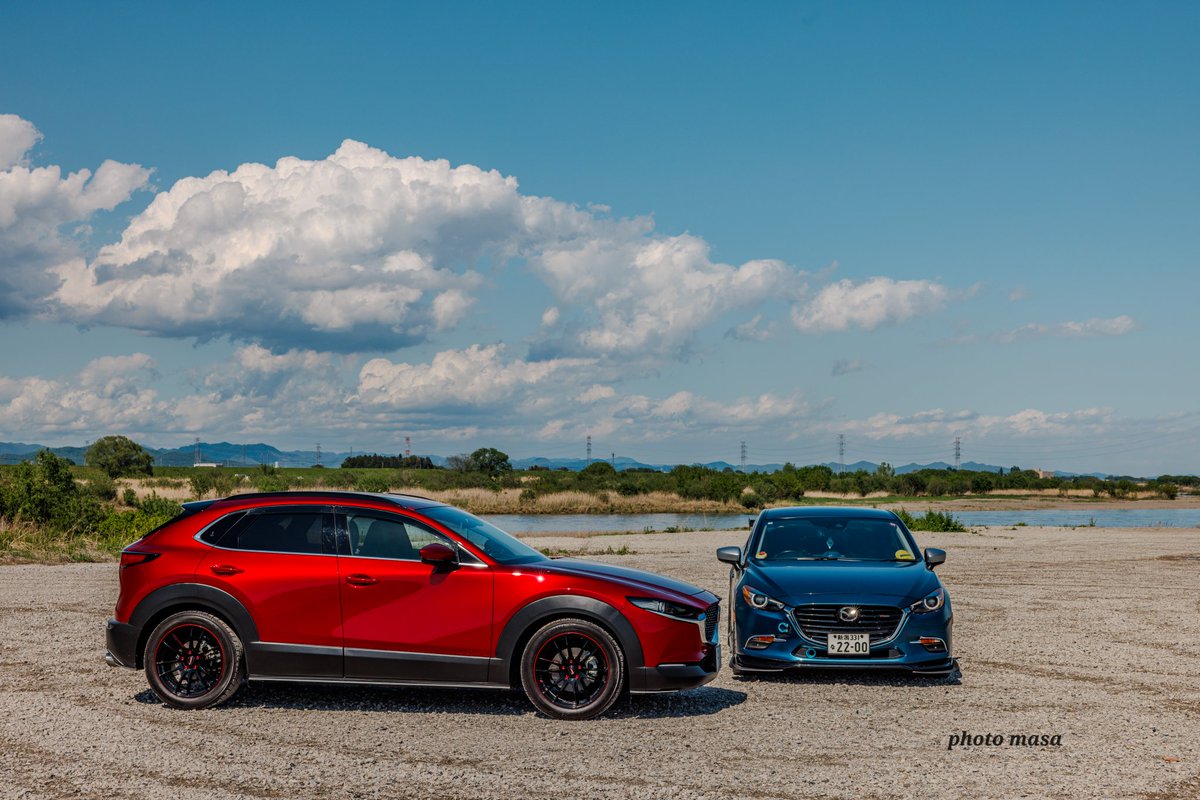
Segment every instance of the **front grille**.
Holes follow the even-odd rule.
[[[719,603],[714,603],[706,609],[705,614],[704,629],[705,641],[711,643],[715,641],[715,635],[718,625],[720,614],[720,610]]]
[[[853,622],[845,622],[839,618],[839,610],[848,606],[840,605],[812,605],[795,607],[792,612],[794,623],[807,639],[825,645],[828,633],[869,633],[872,646],[894,638],[903,619],[903,613],[900,608],[885,606],[856,606],[859,610],[859,618]]]

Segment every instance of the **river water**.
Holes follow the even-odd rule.
[[[504,530],[517,534],[556,532],[644,532],[648,530],[663,532],[669,529],[711,529],[720,530],[745,529],[753,514],[731,514],[662,513],[658,514],[602,515],[576,514],[554,515],[486,515],[486,519]],[[969,511],[953,512],[954,516],[967,525],[1012,526],[1022,523],[1032,526],[1158,527],[1200,527],[1200,508],[1165,509],[1161,508],[1137,509],[1122,508],[1110,509],[1097,508],[1084,510],[1061,509]]]

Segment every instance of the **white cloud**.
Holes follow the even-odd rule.
[[[880,326],[899,324],[917,316],[937,311],[944,307],[952,296],[951,290],[941,284],[926,280],[896,280],[885,277],[874,277],[858,283],[845,279],[826,285],[808,304],[793,309],[792,320],[796,327],[804,332],[842,331],[852,326],[872,331]]]
[[[470,165],[451,167],[447,162],[397,158],[349,139],[331,157],[316,161],[283,157],[273,167],[247,163],[233,171],[180,180],[131,221],[118,242],[102,249],[92,264],[61,269],[65,282],[55,297],[69,315],[78,321],[106,323],[160,335],[208,338],[223,335],[285,347],[312,343],[328,349],[354,349],[405,345],[454,326],[474,301],[470,294],[482,280],[471,266],[487,252],[510,252],[518,243],[524,208],[514,180]]]
[[[98,211],[111,209],[128,199],[134,191],[145,186],[150,172],[137,165],[106,161],[93,173],[87,168],[64,176],[59,166],[28,167],[28,153],[42,136],[30,122],[13,115],[0,115],[0,319],[27,317],[47,309],[47,299],[58,286],[57,272],[71,265],[82,269],[83,262],[78,242],[60,233],[60,226],[85,222]]]
[[[1049,337],[1070,338],[1084,338],[1102,336],[1116,336],[1123,335],[1136,331],[1140,326],[1131,316],[1121,315],[1113,318],[1093,318],[1080,322],[1070,321],[1052,324],[1030,323],[1007,332],[997,334],[996,339],[1002,342],[1012,342],[1024,339],[1032,339]]]
[[[505,359],[506,347],[501,344],[487,346],[473,345],[466,349],[439,352],[428,364],[395,363],[383,357],[367,361],[360,370],[355,399],[367,405],[404,411],[417,410],[432,412],[465,408],[480,408],[498,405],[516,405],[537,400],[529,396],[530,391],[553,377],[557,386],[561,387],[560,377],[568,376],[593,363],[583,359],[560,359],[532,362]]]
[[[991,436],[1026,436],[1034,434],[1059,434],[1080,431],[1086,429],[1095,431],[1107,427],[1113,420],[1113,408],[1090,408],[1060,412],[1047,412],[1035,409],[1025,409],[1009,415],[988,415],[969,410],[950,411],[940,408],[934,408],[903,415],[889,412],[881,412],[864,419],[839,422],[836,426],[838,430],[873,440],[900,439],[913,437],[967,435],[982,437]]]
[[[534,343],[535,357],[590,356],[661,359],[686,355],[699,331],[730,309],[755,308],[769,298],[795,296],[802,274],[778,261],[754,260],[735,265],[711,261],[708,243],[695,235],[657,235],[649,217],[613,220],[604,206],[579,207],[550,198],[521,195],[516,179],[470,165],[396,157],[349,139],[325,160],[282,158],[273,167],[254,163],[176,182],[130,222],[118,242],[102,248],[90,265],[76,260],[53,270],[63,280],[54,297],[61,314],[72,321],[119,326],[157,335],[204,339],[225,336],[285,349],[298,346],[350,351],[403,348],[455,327],[474,304],[484,279],[475,266],[485,260],[497,273],[511,258],[523,258],[531,273],[546,284],[558,302],[542,314],[542,332]]]
[[[777,260],[754,260],[735,265],[711,261],[709,243],[693,235],[651,236],[648,221],[638,220],[609,225],[593,219],[580,236],[549,243],[529,259],[530,268],[547,284],[562,306],[573,312],[562,335],[538,341],[535,355],[586,354],[628,359],[642,357],[673,358],[685,355],[693,345],[695,334],[729,310],[756,307],[773,297],[789,297],[801,291],[803,275]]]
[[[146,354],[137,353],[129,356],[104,357],[93,360],[71,379],[48,379],[39,377],[13,378],[0,377],[0,429],[20,431],[31,436],[75,434],[81,438],[95,436],[100,431],[144,431],[148,425],[170,427],[171,409],[148,384],[157,378],[154,361]]]
[[[7,169],[13,166],[28,166],[27,155],[41,139],[42,135],[32,123],[12,114],[0,114],[0,169]]]
[[[1008,298],[1010,302],[1019,302],[1029,298],[1030,294],[1029,290],[1023,285],[1018,285],[1009,293]]]

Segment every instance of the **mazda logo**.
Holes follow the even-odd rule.
[[[840,608],[838,613],[839,619],[844,622],[851,623],[856,622],[859,618],[860,614],[860,610],[858,607],[849,606]]]

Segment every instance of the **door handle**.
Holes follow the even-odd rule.
[[[211,572],[217,575],[228,576],[244,572],[244,570],[235,566],[226,564],[218,564],[211,567]]]
[[[368,586],[373,585],[379,582],[377,579],[365,574],[350,574],[346,579],[349,584],[356,586]]]

